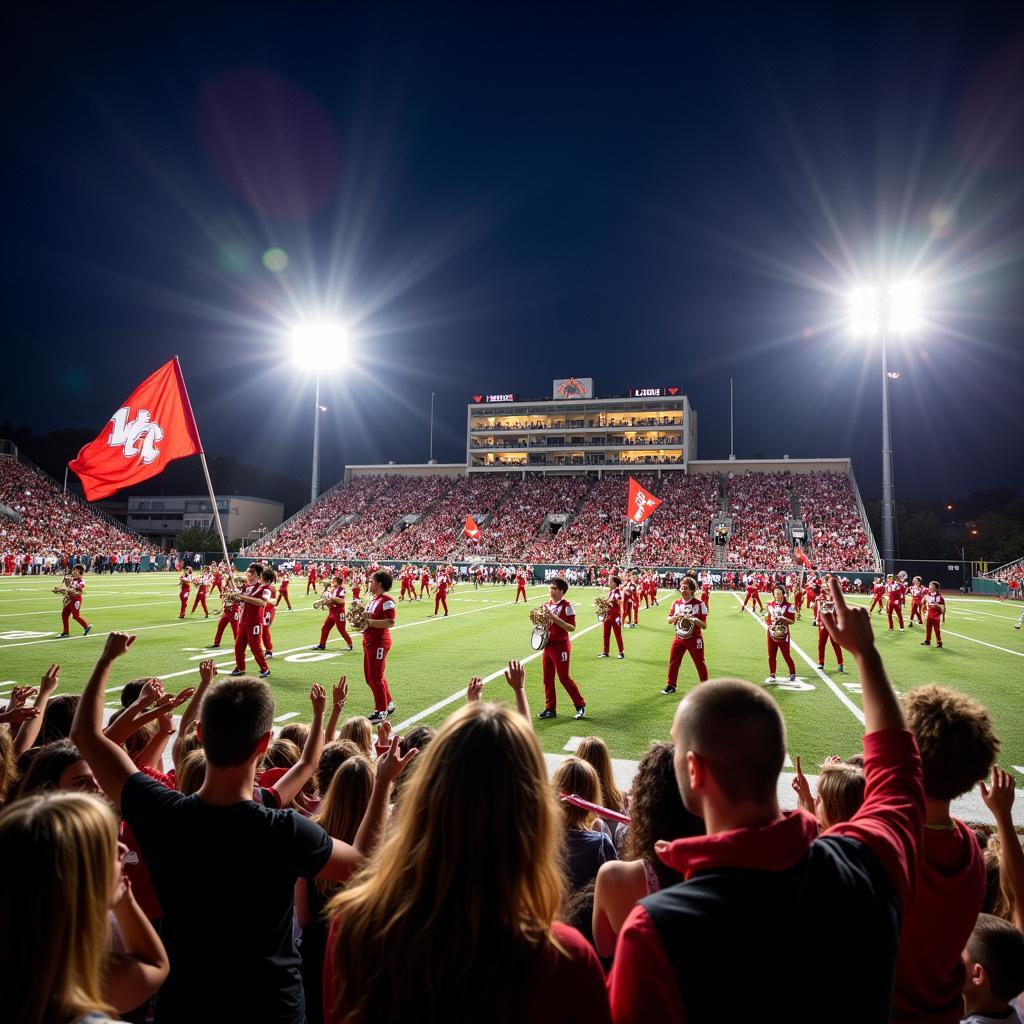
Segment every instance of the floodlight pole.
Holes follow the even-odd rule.
[[[880,332],[882,363],[882,493],[881,514],[883,558],[885,573],[894,572],[894,514],[892,468],[892,448],[889,403],[889,381],[887,363],[887,348],[888,334],[887,317],[883,317],[883,321]]]
[[[320,438],[320,376],[318,372],[316,376],[314,415],[311,486],[311,504],[317,500],[319,488],[319,460]]]

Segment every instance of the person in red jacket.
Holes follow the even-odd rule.
[[[781,813],[776,796],[779,777],[786,755],[786,731],[778,706],[763,689],[740,680],[719,680],[691,691],[677,708],[672,728],[677,779],[685,807],[704,819],[708,835],[662,843],[658,856],[685,881],[642,899],[629,915],[620,934],[608,983],[612,1017],[616,1024],[676,1024],[723,1020],[722,1001],[727,991],[759,998],[759,1014],[796,1022],[838,1021],[847,1024],[884,1024],[889,1021],[901,921],[914,889],[920,856],[925,805],[919,752],[876,648],[866,610],[846,606],[836,580],[829,581],[835,612],[822,615],[831,635],[856,659],[860,673],[865,721],[864,760],[866,799],[854,817],[819,836],[816,819],[804,810]],[[793,949],[777,939],[781,922],[795,934],[841,935],[858,956],[842,958],[831,941],[811,942],[800,946],[800,984],[780,988],[777,980],[792,968]]]
[[[180,610],[179,619],[184,619],[188,609],[188,602],[192,584],[192,571],[190,567],[186,567],[179,578],[179,588]]]
[[[622,612],[623,594],[621,577],[613,576],[610,582],[610,586],[607,596],[609,607],[602,624],[603,628],[603,648],[599,658],[608,658],[609,652],[611,635],[613,630],[617,644],[619,660],[624,658],[624,652],[622,634]]]
[[[290,600],[289,595],[290,570],[282,568],[279,574],[279,589],[275,607],[284,601],[289,611],[293,610]]]
[[[903,607],[906,591],[903,581],[891,574],[887,578],[885,586],[886,604],[889,631],[894,631],[893,614],[895,613],[898,619],[900,632],[904,632]]]
[[[435,609],[433,616],[436,616],[440,607],[444,607],[444,617],[448,616],[447,596],[449,581],[445,571],[439,567],[436,578]]]
[[[930,581],[929,589],[924,598],[924,602],[926,609],[926,636],[921,646],[930,646],[932,634],[935,634],[937,648],[943,648],[940,624],[945,621],[945,603],[938,581]]]
[[[760,592],[758,584],[754,578],[750,578],[746,585],[744,601],[740,610],[742,612],[746,609],[748,602],[752,602],[762,614],[764,609],[760,596]]]
[[[931,685],[910,691],[903,698],[904,713],[920,749],[926,802],[925,825],[919,874],[912,898],[904,914],[896,976],[893,1022],[927,1022],[931,1024],[956,1024],[960,1021],[965,973],[960,953],[966,946],[986,895],[986,874],[983,854],[972,829],[949,814],[951,801],[970,792],[987,777],[996,758],[999,746],[988,711],[977,701],[947,688]]]

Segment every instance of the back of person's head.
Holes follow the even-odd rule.
[[[43,720],[39,735],[33,745],[42,746],[70,736],[71,728],[80,698],[79,694],[58,694],[49,700],[43,714]]]
[[[539,742],[528,720],[503,705],[474,701],[452,715],[423,754],[389,836],[357,879],[334,898],[330,907],[338,932],[329,969],[337,999],[336,1014],[352,1024],[414,1016],[421,1019],[518,1020],[524,986],[520,979],[551,947],[551,925],[561,902],[563,890],[559,818]],[[502,972],[489,969],[501,962]]]
[[[141,692],[143,686],[148,678],[139,678],[125,683],[121,691],[120,700],[122,708],[126,708],[135,702]]]
[[[391,573],[386,570],[379,570],[373,574],[372,579],[377,582],[380,587],[382,592],[386,593],[391,589],[393,582],[393,577]]]
[[[350,740],[356,744],[364,755],[371,756],[373,741],[372,727],[369,719],[363,716],[355,716],[347,719],[339,729],[338,738],[344,740]]]
[[[418,749],[420,757],[436,736],[436,730],[430,726],[422,725],[413,728],[406,734],[399,738],[399,751],[404,755],[409,749]],[[414,775],[419,757],[416,757],[395,781],[392,791],[392,802],[395,807],[399,805],[411,779]]]
[[[972,993],[1006,1004],[1024,991],[1024,936],[1008,920],[989,914],[980,914],[966,946],[966,974],[964,990],[969,1006]]]
[[[623,796],[615,782],[611,757],[607,744],[600,737],[593,736],[582,739],[576,749],[576,756],[590,764],[597,773],[600,787],[600,795],[597,802],[610,809],[621,811],[623,807]]]
[[[95,777],[76,746],[72,741],[65,739],[56,741],[38,749],[22,778],[18,790],[18,796],[23,797],[44,790],[70,790],[88,793],[98,793]]]
[[[293,767],[299,759],[301,752],[293,741],[279,737],[271,741],[261,763],[261,770],[265,771],[274,768],[283,768],[287,769]]]
[[[692,750],[704,762],[724,800],[732,804],[766,804],[775,798],[777,780],[786,755],[786,733],[781,713],[772,699],[759,688],[748,682],[734,679],[722,679],[702,684],[691,691],[679,705],[673,726],[677,758],[677,776],[685,806],[696,815],[701,812],[701,803],[690,790],[686,754]]]
[[[655,843],[659,840],[669,840],[705,834],[704,820],[687,810],[682,801],[674,769],[674,751],[671,743],[661,742],[652,744],[640,761],[630,789],[630,824],[623,847],[623,860],[646,859],[653,867],[663,888],[681,881],[681,876],[662,862],[655,852]]]
[[[374,770],[369,760],[361,755],[346,760],[334,774],[315,819],[331,837],[352,844],[370,800],[374,778]]]
[[[826,829],[837,824],[851,820],[863,803],[865,792],[865,776],[860,768],[844,763],[825,765],[820,772],[817,790],[818,803],[817,807],[819,823],[822,829]]]
[[[117,821],[108,806],[98,798],[79,793],[46,793],[15,801],[0,811],[0,876],[9,881],[0,890],[0,983],[3,993],[5,1019],[21,1022],[70,1021],[93,1011],[108,1012],[102,996],[101,969],[107,943],[108,919],[117,850]]]
[[[990,716],[984,706],[968,696],[942,686],[928,685],[911,691],[902,699],[908,727],[915,735],[921,755],[925,794],[935,800],[950,801],[966,793],[987,776],[999,750],[999,742],[994,733]]]
[[[267,583],[271,583],[275,582],[277,578],[277,574],[275,570],[269,566],[264,568],[260,574],[260,578]]]
[[[278,738],[290,741],[296,745],[300,751],[303,749],[310,733],[310,727],[308,724],[293,722],[285,725],[278,733]]]
[[[197,731],[195,721],[179,740],[177,746],[177,755],[179,758],[194,750],[202,749],[202,742]]]
[[[313,776],[317,791],[322,795],[326,793],[337,770],[350,758],[360,756],[366,756],[364,752],[357,744],[350,740],[336,740],[324,745]]]
[[[552,784],[556,797],[562,794],[572,794],[592,803],[598,803],[601,797],[600,783],[596,772],[590,764],[577,757],[567,757],[556,769],[552,776]],[[570,829],[592,829],[596,824],[596,818],[591,812],[563,801],[561,805],[565,826]]]
[[[177,790],[185,796],[192,795],[200,790],[205,779],[206,761],[206,756],[202,747],[187,752],[181,759],[176,769],[175,777]]]
[[[159,725],[155,720],[141,725],[132,732],[124,742],[124,746],[129,756],[134,757],[141,752],[156,735],[159,729]],[[126,707],[122,706],[113,713],[108,724],[112,724],[120,718],[126,712]]]
[[[208,764],[217,767],[230,767],[243,765],[252,758],[263,738],[271,732],[273,724],[274,702],[270,687],[260,680],[243,677],[229,680],[219,684],[206,693],[200,708],[200,721],[201,737]]]

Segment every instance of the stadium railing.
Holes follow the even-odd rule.
[[[978,578],[987,579],[998,579],[1002,574],[1019,567],[1024,567],[1024,555],[1017,559],[1004,564],[992,570],[979,574]]]

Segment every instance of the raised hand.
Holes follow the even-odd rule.
[[[467,688],[467,703],[478,702],[481,698],[484,687],[484,683],[481,677],[472,677]]]
[[[391,745],[392,741],[391,737],[392,731],[392,726],[389,720],[385,720],[379,724],[376,744],[376,748],[379,755],[386,751]]]
[[[1002,816],[1009,817],[1014,800],[1015,790],[1015,780],[1013,776],[999,768],[997,764],[993,766],[990,786],[986,786],[984,781],[980,782],[981,795],[984,802],[997,820]]]
[[[21,686],[13,689],[10,695],[7,711],[10,712],[15,710],[26,704],[28,700],[38,694],[37,688],[30,686]]]
[[[200,661],[199,669],[201,685],[205,687],[210,685],[219,673],[214,659]]]
[[[136,639],[135,635],[119,632],[112,632],[107,636],[103,652],[101,657],[107,660],[112,660],[124,655]]]
[[[156,678],[150,678],[144,682],[135,703],[142,708],[147,707],[164,696],[164,689],[162,681]]]
[[[802,771],[800,757],[796,757],[796,773],[791,784],[797,795],[799,805],[805,810],[812,814],[815,814],[815,808],[814,799],[807,779]]]
[[[196,691],[195,687],[190,687],[183,690],[175,696],[171,695],[170,703],[167,706],[167,710],[172,710],[185,703],[193,697]]]
[[[332,688],[332,701],[334,706],[339,708],[343,707],[347,699],[348,691],[347,677],[342,675],[337,683]]]
[[[0,724],[7,724],[18,726],[27,721],[37,718],[41,713],[40,709],[23,705],[18,706],[9,706],[5,709],[0,710]]]
[[[513,691],[517,691],[521,690],[525,687],[526,673],[525,669],[519,661],[512,660],[508,664],[508,666],[504,673],[504,677],[507,683]]]
[[[60,664],[51,664],[48,670],[42,677],[40,683],[40,694],[47,696],[53,692],[57,687],[59,682],[60,668]]]
[[[322,717],[326,707],[326,692],[324,687],[319,684],[314,684],[311,688],[309,698],[312,705],[314,716]]]
[[[404,770],[406,766],[418,753],[418,748],[412,748],[403,756],[398,754],[401,744],[401,737],[396,736],[392,741],[387,751],[380,756],[376,763],[376,775],[378,780],[388,784],[392,783]]]

